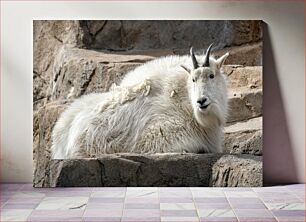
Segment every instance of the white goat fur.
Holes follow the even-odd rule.
[[[226,77],[223,73],[221,67],[228,53],[218,59],[210,58],[210,67],[199,68],[194,70],[190,56],[172,56],[162,57],[148,62],[132,71],[127,73],[120,86],[114,87],[107,93],[92,93],[75,100],[61,115],[52,132],[52,157],[56,159],[79,158],[98,157],[103,154],[110,153],[128,152],[141,153],[186,152],[222,152],[223,127],[226,121],[227,107]],[[196,103],[197,99],[204,94],[210,102],[208,109],[200,110]],[[209,79],[208,77],[209,73],[214,73],[215,79]],[[205,55],[197,56],[198,61],[204,60]],[[193,83],[193,78],[198,78],[197,82]],[[190,70],[189,74],[186,70]]]

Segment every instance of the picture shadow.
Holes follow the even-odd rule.
[[[263,22],[263,29],[264,33],[263,38],[263,95],[263,145],[264,143],[263,152],[263,168],[264,184],[265,186],[295,183],[298,183],[297,171],[293,154],[291,138],[290,138],[285,108],[279,79],[279,75],[276,64],[270,35],[269,26],[267,23]]]

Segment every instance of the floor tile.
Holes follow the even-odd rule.
[[[278,217],[277,220],[279,222],[304,222],[306,221],[305,217]]]
[[[290,190],[285,186],[273,186],[269,187],[256,187],[252,188],[252,190],[258,193],[265,192],[281,193],[286,193]]]
[[[265,204],[269,210],[305,210],[305,203],[267,203]]]
[[[43,197],[34,198],[30,197],[29,198],[23,197],[24,198],[17,197],[13,197],[9,199],[6,203],[16,204],[20,203],[18,204],[38,204],[45,198]]]
[[[242,198],[246,198],[244,197],[250,198],[248,197],[254,198],[252,197],[257,198],[257,194],[254,192],[250,191],[246,191],[242,192],[236,191],[237,192],[229,191],[230,192],[225,191],[225,193],[226,197],[231,198],[231,197]]]
[[[164,217],[181,217],[179,216],[186,217],[197,217],[197,211],[195,210],[183,210],[179,209],[181,210],[161,210],[161,216]]]
[[[30,216],[29,215],[29,219],[42,218],[48,218],[52,219],[53,217],[54,221],[56,218],[78,218],[83,216],[84,210],[33,210]]]
[[[17,192],[11,191],[1,191],[0,194],[0,199],[2,203],[2,200],[6,199],[6,200],[13,197],[13,195]]]
[[[125,205],[124,203],[124,208],[127,209],[158,209],[160,208],[160,204],[156,203],[126,203]]]
[[[8,204],[4,204],[6,205],[1,208],[3,209],[35,209],[38,205],[38,203],[32,204],[34,203],[6,203]]]
[[[199,209],[231,209],[231,207],[229,203],[227,202],[223,202],[225,203],[195,203],[196,208]]]
[[[127,192],[138,192],[136,191],[142,192],[146,192],[144,193],[149,192],[158,192],[159,188],[160,187],[128,187],[126,188]]]
[[[195,210],[196,208],[194,203],[160,203],[160,209],[163,210]]]
[[[193,203],[193,198],[189,197],[160,197],[160,203]]]
[[[121,222],[139,222],[137,221],[142,222],[158,222],[160,221],[160,217],[159,216],[157,217],[151,217],[147,216],[139,217],[124,217],[126,216],[122,217]]]
[[[192,193],[191,193],[190,189],[182,188],[159,188],[159,193],[160,197],[167,197],[165,198],[170,197],[188,197],[186,198],[192,197]]]
[[[119,222],[121,221],[121,217],[83,217],[82,221],[85,222]]]
[[[18,191],[14,193],[11,198],[17,199],[20,198],[20,199],[25,198],[41,198],[45,197],[45,194],[43,193],[41,193],[33,191],[28,192],[26,191]]]
[[[224,187],[190,187],[190,189],[192,192],[198,190],[206,190],[204,189],[209,190],[218,190],[223,191],[224,189]]]
[[[103,191],[113,192],[116,191],[114,192],[121,191],[126,192],[127,188],[128,187],[93,187],[92,190],[92,192]]]
[[[47,197],[66,197],[75,196],[90,197],[91,193],[91,191],[68,191],[70,192],[66,191],[51,191],[49,192],[44,192]]]
[[[158,204],[159,203],[159,199],[157,198],[148,198],[142,197],[140,198],[126,198],[124,202],[127,203],[143,203],[143,204],[147,203],[151,203]]]
[[[200,189],[192,190],[193,197],[197,198],[198,197],[209,197],[207,198],[214,197],[212,198],[221,197],[225,197],[224,191],[222,190],[217,190],[206,188],[201,190]]]
[[[72,221],[75,222],[79,222],[83,220],[83,218],[81,217],[71,217],[67,216],[57,217],[31,217],[31,216],[25,221],[32,222],[36,221],[39,222],[69,222],[67,221],[72,222]]]
[[[94,197],[90,197],[88,201],[90,203],[122,203],[124,202],[124,198],[106,198]]]
[[[242,217],[238,219],[239,221],[240,222],[276,222],[278,221],[274,218],[269,218],[271,217],[267,218],[263,217],[264,218],[252,217]]]
[[[228,200],[224,197],[209,197],[207,198],[203,197],[194,197],[194,201],[197,203],[228,203]]]
[[[227,191],[242,192],[246,192],[250,191],[253,192],[253,189],[250,187],[226,187],[222,188],[223,191]]]
[[[197,217],[163,217],[163,215],[161,218],[161,222],[199,222],[199,218]]]
[[[198,212],[199,216],[202,217],[206,218],[209,217],[235,217],[235,215],[232,209],[199,209]]]
[[[237,204],[235,203],[240,204],[259,204],[264,203],[260,200],[262,199],[256,198],[241,198],[233,197],[229,197],[228,200],[230,204]]]
[[[234,209],[267,209],[266,205],[265,205],[262,203],[241,203],[233,202],[235,203],[231,203],[230,206]]]
[[[306,189],[306,185],[304,184],[292,184],[290,185],[286,185],[286,189],[287,187],[290,191],[291,190],[297,189],[304,190]]]
[[[1,206],[1,220],[4,221],[58,221],[106,221],[110,222],[123,221],[149,221],[153,222],[162,221],[183,221],[187,222],[200,221],[228,221],[235,222],[239,217],[239,222],[287,222],[298,222],[305,221],[305,185],[296,184],[295,185],[270,187],[252,188],[236,188],[164,187],[159,188],[151,187],[131,187],[127,188],[123,187],[69,188],[33,188],[31,184],[6,184],[1,187],[1,194],[0,198]]]
[[[37,190],[39,192],[90,192],[95,188],[93,187],[53,187],[49,188],[34,188],[35,192]]]
[[[30,214],[31,214],[32,210],[28,209],[1,209],[1,221],[25,221]]]
[[[45,197],[37,207],[36,209],[39,210],[61,210],[80,209],[85,209],[85,205],[86,206],[88,201],[88,197],[79,197],[75,196],[77,197]]]
[[[273,215],[276,217],[304,217],[305,219],[305,209],[303,210],[272,210]]]
[[[24,191],[32,191],[40,189],[38,188],[34,188],[32,183],[25,183],[27,184],[22,184],[21,189],[19,190]]]
[[[141,218],[149,217],[150,218],[160,217],[160,210],[158,209],[124,209],[123,212],[123,217]]]
[[[238,222],[238,219],[235,217],[201,217],[200,220],[200,222]]]
[[[123,209],[124,205],[122,201],[122,203],[104,203],[94,202],[90,202],[88,203],[87,204],[86,209]]]
[[[291,194],[292,194],[300,200],[305,201],[305,191],[297,192],[298,191],[294,192],[291,192]]]
[[[11,198],[8,196],[1,196],[0,199],[1,207]]]
[[[274,218],[270,211],[266,209],[234,209],[234,211],[236,215],[238,218],[249,218],[247,217],[254,218]]]
[[[261,192],[263,193],[258,193],[259,198],[264,202],[271,203],[285,203],[283,202],[290,203],[299,202],[302,200],[300,200],[294,195],[289,192],[285,193],[277,193],[277,194],[273,192]]]
[[[2,183],[1,185],[0,183],[0,188],[1,192],[4,191],[17,191],[21,189],[21,187],[25,184],[10,184]]]
[[[272,197],[277,195],[278,196],[283,195],[281,196],[286,195],[291,195],[289,190],[286,190],[286,192],[275,192],[269,191],[255,192],[256,193],[258,197],[266,197],[264,196],[268,197],[272,196]]]
[[[90,192],[93,188],[91,187],[63,187],[51,188],[33,187],[33,184],[31,183],[26,183],[28,184],[23,184],[23,185],[19,191],[26,192],[35,192],[39,193],[56,192],[67,192],[84,191]]]
[[[157,189],[161,192],[174,191],[183,193],[186,192],[191,192],[191,189],[193,188],[187,187],[160,187]]]
[[[149,198],[158,198],[158,188],[132,188],[128,187],[126,193],[126,198],[144,198],[142,197]]]
[[[91,195],[91,197],[98,197],[115,198],[124,198],[125,196],[126,191],[124,190],[117,190],[111,191],[111,192],[107,190],[102,190],[104,191],[93,191]]]
[[[116,217],[121,217],[122,215],[123,209],[86,209],[84,212],[84,217]]]
[[[303,201],[297,198],[288,198],[276,197],[272,197],[270,198],[262,198],[262,201],[265,203],[294,203],[301,202]]]

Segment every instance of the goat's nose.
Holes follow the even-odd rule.
[[[201,105],[203,105],[207,100],[208,99],[204,97],[199,99],[198,98],[197,103],[199,103]]]

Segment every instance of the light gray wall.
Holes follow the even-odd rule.
[[[57,1],[37,2],[15,2],[1,1],[1,182],[32,182],[32,176],[32,23],[32,19],[195,19],[263,19],[267,25],[265,40],[264,69],[265,80],[264,93],[264,172],[266,184],[296,182],[305,182],[305,91],[305,28],[304,1],[259,1],[255,2],[229,1],[193,1],[145,2],[137,1],[133,3],[127,2],[90,2],[86,1],[64,2]]]

